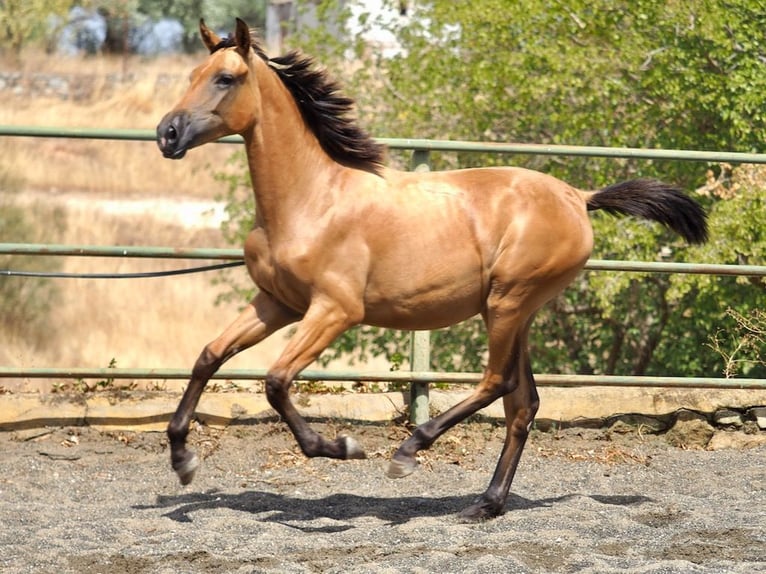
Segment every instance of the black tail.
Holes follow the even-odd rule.
[[[706,214],[703,208],[694,200],[690,198],[677,188],[654,179],[636,179],[611,185],[593,194],[587,201],[587,209],[590,211],[602,209],[613,215],[619,214],[635,216],[658,222],[681,235],[690,243],[704,243],[708,237]]]

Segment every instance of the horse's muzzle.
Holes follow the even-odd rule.
[[[171,112],[162,119],[157,128],[157,143],[160,150],[165,158],[176,159],[180,159],[184,157],[189,146],[188,127],[190,122],[188,114],[181,112]]]

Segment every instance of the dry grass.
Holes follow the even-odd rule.
[[[23,206],[26,218],[50,243],[116,245],[129,244],[212,247],[224,246],[217,228],[190,228],[173,222],[150,209],[145,212],[106,213],[100,200],[125,198],[212,199],[223,189],[213,180],[208,163],[217,168],[235,150],[230,146],[207,146],[191,152],[183,162],[164,160],[153,142],[123,142],[26,138],[0,138],[0,193]],[[113,358],[118,367],[190,367],[203,346],[235,317],[238,305],[213,306],[219,288],[213,286],[211,273],[167,279],[123,280],[56,280],[61,302],[51,313],[46,330],[30,340],[0,329],[0,364],[33,367],[58,366],[106,367]],[[94,58],[47,58],[33,56],[22,63],[24,73],[86,74],[94,84],[92,96],[82,102],[46,97],[11,97],[4,93],[0,116],[1,124],[80,127],[152,128],[184,91],[194,60],[186,57],[153,61]],[[64,270],[83,272],[119,272],[159,270],[195,264],[191,262],[78,258],[67,258]],[[266,367],[284,342],[276,338],[231,364],[235,367]],[[112,94],[103,78],[125,72],[135,74],[136,81]],[[41,232],[50,228],[49,216],[54,205],[63,208],[66,222],[53,236]],[[2,381],[10,390],[50,389],[50,382]],[[157,83],[159,77],[175,77],[172,83]],[[14,242],[14,237],[0,237],[1,242]]]
[[[219,168],[234,149],[229,145],[209,146],[191,152],[183,163],[164,160],[153,142],[130,142],[24,138],[1,138],[0,143],[5,178],[14,179],[24,190],[81,190],[112,194],[175,194],[211,198],[219,185],[212,179],[211,170]],[[69,127],[154,129],[160,119],[174,104],[186,88],[188,73],[199,59],[186,56],[170,57],[149,61],[137,58],[128,59],[43,57],[38,55],[24,59],[21,70],[28,79],[33,73],[56,74],[89,84],[89,96],[79,102],[50,96],[33,97],[3,94],[4,101],[0,111],[0,124]],[[130,74],[132,81],[115,90],[106,77]]]
[[[20,340],[11,333],[0,330],[0,364],[27,367],[106,367],[113,359],[117,367],[190,368],[203,345],[213,338],[236,316],[238,304],[213,305],[220,288],[212,285],[212,273],[165,278],[106,280],[72,279],[56,280],[60,304],[54,307],[47,322],[48,327],[33,340]],[[47,196],[43,209],[40,202],[24,200],[29,219],[39,226],[46,226],[46,215],[53,204],[65,207],[66,225],[55,241],[70,244],[139,244],[221,247],[220,233],[214,228],[189,228],[132,212],[112,215],[103,211],[99,202],[72,201],[68,194]],[[72,257],[66,259],[63,270],[73,272],[116,272],[155,271],[196,265],[205,262]],[[232,361],[228,366],[235,368],[266,367],[275,359],[285,340],[278,336]],[[3,386],[12,391],[51,390],[51,381],[3,381]],[[167,389],[177,388],[186,383],[167,383]],[[234,272],[245,274],[244,267]]]

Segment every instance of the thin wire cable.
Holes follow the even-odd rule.
[[[0,270],[0,276],[7,276],[49,278],[68,278],[91,279],[121,279],[152,278],[172,276],[217,270],[245,265],[244,261],[237,261],[219,264],[172,270],[152,272],[120,273],[79,273],[57,272],[30,271],[8,270]]]

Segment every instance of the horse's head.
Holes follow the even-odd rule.
[[[233,37],[222,40],[200,20],[201,39],[210,52],[208,59],[192,71],[189,87],[179,103],[162,119],[157,128],[157,143],[164,156],[173,159],[181,159],[188,149],[210,142],[227,135],[242,133],[250,128],[256,120],[256,111],[259,106],[259,94],[252,81],[251,63],[252,55],[250,29],[244,21],[237,19],[236,30]]]

